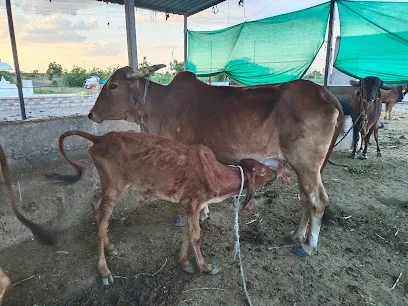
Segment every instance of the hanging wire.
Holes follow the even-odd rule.
[[[244,5],[244,0],[239,0],[238,5],[239,7],[243,7]]]
[[[216,5],[212,7],[212,11],[215,15],[216,14],[219,12],[218,6]]]

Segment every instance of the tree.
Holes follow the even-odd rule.
[[[150,64],[147,60],[147,57],[145,56],[143,56],[143,60],[142,63],[139,64],[139,68],[143,68],[146,67],[151,66],[151,62]]]
[[[170,62],[170,71],[171,71],[173,75],[175,75],[179,72],[184,71],[184,62],[180,62],[175,59],[174,58],[172,62]]]
[[[61,76],[63,70],[61,65],[56,63],[57,62],[51,62],[48,66],[48,68],[46,72],[49,76],[50,81],[55,76]]]

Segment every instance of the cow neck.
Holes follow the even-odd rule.
[[[145,104],[143,105],[145,114],[143,120],[144,118],[144,124],[149,132],[154,133],[158,133],[160,130],[161,123],[165,117],[166,109],[164,102],[166,101],[167,93],[167,86],[162,85],[149,80],[146,96]],[[144,92],[146,85],[146,79],[141,79],[141,91]]]

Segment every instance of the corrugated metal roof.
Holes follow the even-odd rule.
[[[189,16],[204,10],[226,0],[135,0],[135,7],[153,10],[157,11]],[[100,1],[119,4],[123,5],[125,0],[96,0]]]

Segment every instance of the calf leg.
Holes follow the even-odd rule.
[[[203,272],[214,275],[219,272],[219,268],[210,264],[207,264],[204,259],[200,247],[200,230],[199,219],[200,211],[197,211],[192,214],[188,213],[187,221],[188,223],[190,233],[190,237],[196,259],[196,262],[200,272]]]
[[[108,233],[105,237],[104,247],[106,252],[111,255],[118,255],[118,251],[117,251],[114,246],[110,241]],[[92,201],[92,207],[94,215],[96,225],[97,229],[99,227],[97,218],[96,217],[97,212],[100,206],[101,202],[102,195],[99,195],[93,203]]]
[[[114,204],[119,200],[120,196],[120,190],[114,189],[109,188],[103,192],[100,205],[97,211],[95,216],[97,228],[98,246],[98,257],[97,268],[98,272],[102,279],[103,285],[109,285],[109,282],[113,283],[113,278],[109,269],[106,262],[105,253],[105,246],[110,246],[113,248],[113,244],[110,244],[109,238],[107,233],[109,217],[111,216],[113,209]],[[107,245],[104,243],[108,243]]]
[[[9,278],[2,269],[0,266],[0,306],[3,303],[7,294],[11,288],[11,281]]]
[[[374,130],[374,135],[377,147],[377,156],[380,157],[382,156],[381,151],[379,146],[378,135],[378,130],[379,132],[378,125]]]
[[[353,150],[351,154],[351,158],[355,158],[356,156],[356,152],[359,136],[359,131],[356,125],[353,129]]]

